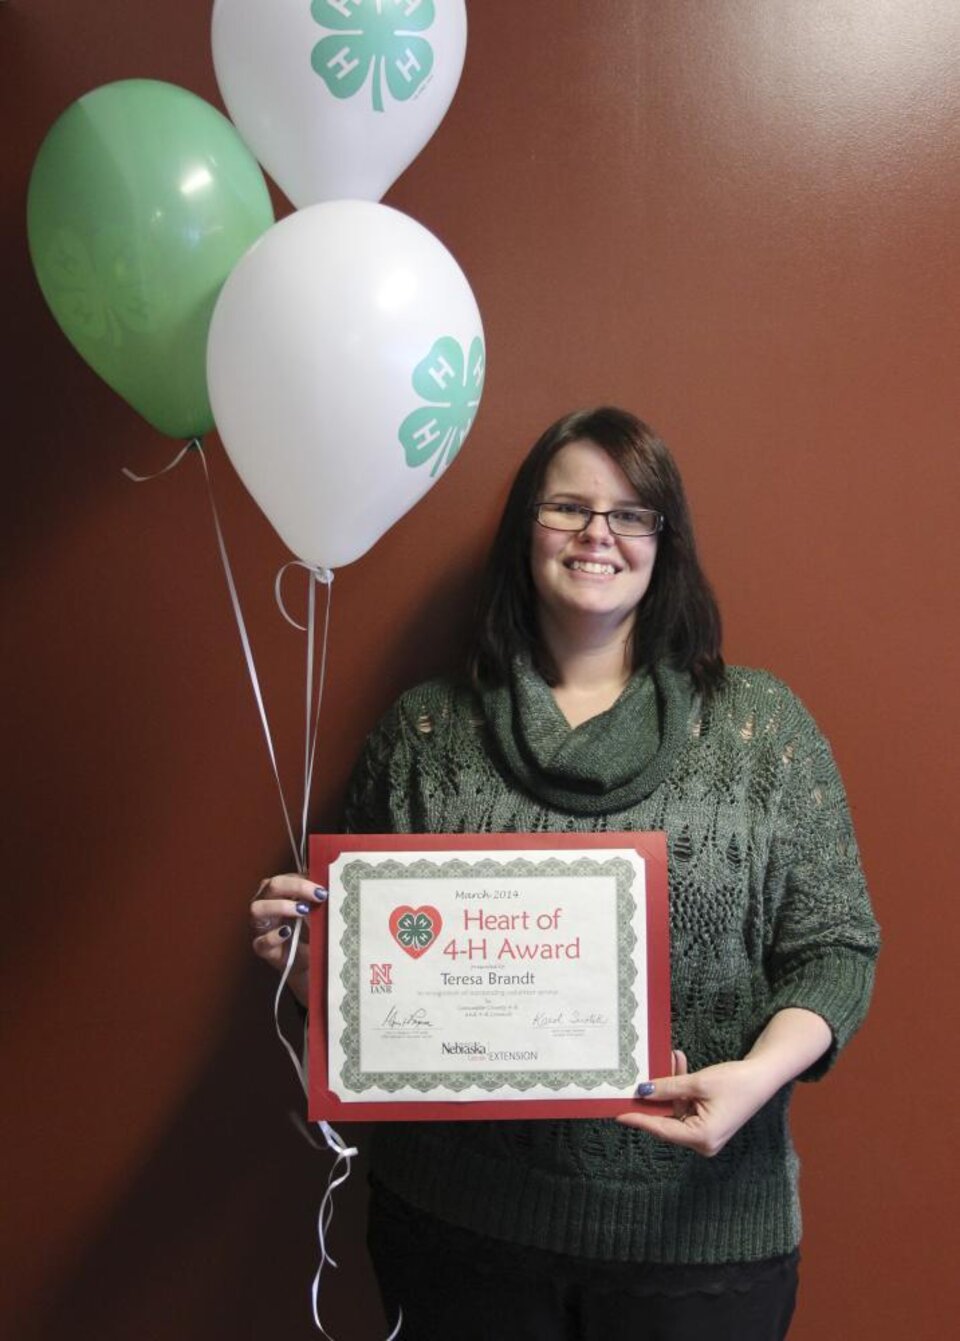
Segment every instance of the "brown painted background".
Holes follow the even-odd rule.
[[[725,607],[729,659],[774,668],[806,699],[832,740],[848,783],[886,944],[873,1018],[831,1081],[797,1096],[807,1230],[798,1340],[947,1336],[957,1302],[957,886],[953,851],[958,748],[956,580],[960,172],[960,4],[948,0],[471,0],[468,65],[442,130],[388,197],[450,245],[472,281],[487,327],[490,372],[482,411],[463,456],[430,496],[365,558],[338,575],[316,823],[335,825],[344,778],[365,731],[396,691],[451,659],[480,556],[515,461],[545,423],[575,405],[611,400],[635,409],[661,428],[685,468],[707,563]],[[119,469],[158,470],[172,450],[80,362],[48,315],[29,268],[23,227],[25,181],[43,133],[71,100],[95,86],[134,75],[170,79],[218,103],[208,46],[209,5],[193,0],[9,0],[1,6],[3,131],[5,757],[2,1072],[6,1103],[2,1277],[10,1335],[119,1341],[308,1338],[313,1219],[328,1164],[294,1132],[295,1083],[270,1031],[270,975],[246,951],[245,905],[260,876],[286,863],[283,834],[194,461],[151,485],[128,485]],[[212,442],[212,465],[281,749],[293,781],[299,736],[301,643],[272,607],[272,575],[286,555]],[[361,1249],[362,1176],[341,1201],[325,1316],[340,1341],[383,1335]]]

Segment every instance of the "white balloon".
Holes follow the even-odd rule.
[[[394,209],[361,200],[323,203],[292,214],[266,232],[231,272],[216,303],[209,334],[207,372],[211,405],[223,445],[246,486],[291,551],[311,566],[336,568],[358,558],[429,489],[459,451],[476,414],[483,386],[484,352],[480,314],[466,277],[447,249],[424,227]]]
[[[296,207],[339,198],[379,199],[432,136],[453,98],[463,66],[466,41],[465,0],[270,0],[215,0],[212,21],[212,49],[217,82],[230,115],[250,149]]]

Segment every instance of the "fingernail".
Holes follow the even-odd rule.
[[[637,1085],[635,1093],[635,1097],[644,1098],[652,1096],[655,1091],[655,1084],[652,1082],[642,1082]]]
[[[322,902],[326,901],[328,897],[328,893],[326,889],[322,887],[316,887],[313,892],[313,896],[317,901]]]
[[[279,939],[284,941],[288,939],[292,936],[292,928],[287,924],[280,927],[277,933]]]
[[[305,902],[297,902],[295,906],[296,912],[300,915],[307,915],[312,911],[314,906]]]

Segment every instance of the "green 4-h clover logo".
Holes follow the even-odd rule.
[[[79,235],[62,227],[55,234],[40,263],[39,271],[44,289],[62,324],[74,340],[85,344],[106,341],[118,349],[123,343],[126,331],[143,334],[150,331],[157,317],[158,297],[142,256],[138,257],[135,245],[121,234],[105,233],[97,236],[92,253]]]
[[[396,101],[405,101],[414,96],[430,75],[433,64],[433,51],[427,39],[416,35],[430,28],[435,18],[434,0],[312,0],[311,13],[317,24],[334,31],[314,45],[311,59],[313,68],[336,98],[347,99],[359,92],[372,68],[372,98],[374,111],[384,112],[382,81],[385,73],[389,93]]]
[[[485,367],[484,345],[479,336],[473,339],[466,359],[458,340],[445,335],[436,341],[428,354],[415,368],[412,378],[413,388],[421,398],[430,403],[411,412],[400,425],[399,434],[407,465],[412,468],[420,467],[432,459],[431,477],[452,461],[459,451],[475,418],[481,397]]]
[[[433,925],[429,917],[422,913],[409,913],[399,919],[398,928],[398,939],[401,945],[407,948],[425,949],[434,939]]]
[[[413,959],[417,959],[424,954],[438,937],[442,924],[442,918],[438,910],[431,905],[425,905],[415,908],[409,905],[402,905],[392,911],[389,918],[389,925],[392,936],[404,951]]]

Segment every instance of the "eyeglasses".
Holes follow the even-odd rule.
[[[604,517],[611,532],[615,535],[626,537],[640,537],[654,535],[663,529],[665,522],[663,515],[655,510],[626,508],[620,508],[603,511],[588,508],[584,505],[568,502],[545,502],[533,504],[533,515],[538,524],[548,529],[570,532],[581,532],[586,530],[595,516]]]

